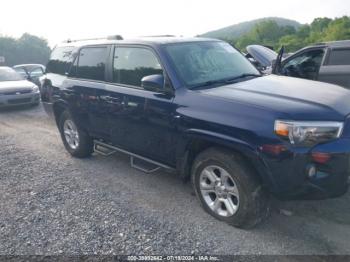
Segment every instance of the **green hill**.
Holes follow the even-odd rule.
[[[205,37],[215,38],[226,39],[234,39],[239,37],[251,31],[254,27],[256,25],[263,21],[272,20],[276,22],[279,26],[292,26],[296,28],[296,29],[300,27],[301,25],[300,23],[296,21],[283,18],[275,17],[265,17],[267,18],[262,18],[233,25],[227,27],[212,31],[200,35],[198,36]]]

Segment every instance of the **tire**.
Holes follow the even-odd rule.
[[[64,111],[60,116],[59,121],[59,129],[63,143],[67,151],[73,156],[79,158],[85,158],[90,156],[93,152],[93,141],[91,137],[75,123],[72,117],[68,111]],[[65,131],[69,131],[70,135],[65,134]],[[69,137],[72,139],[69,141]]]
[[[253,171],[238,154],[225,150],[217,148],[210,148],[199,154],[194,161],[191,174],[192,182],[195,192],[204,210],[214,217],[229,224],[238,228],[248,229],[253,227],[261,222],[268,217],[270,209],[269,195],[263,189],[262,185],[258,181]]]

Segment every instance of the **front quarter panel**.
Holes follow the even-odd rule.
[[[200,91],[194,91],[181,89],[176,92],[174,103],[177,104],[176,115],[178,119],[178,128],[183,138],[178,145],[177,154],[179,158],[184,155],[186,151],[190,150],[189,146],[194,139],[201,139],[220,146],[231,149],[245,156],[259,173],[264,181],[272,188],[276,188],[273,178],[260,153],[259,147],[264,144],[273,144],[282,142],[274,135],[274,123],[275,119],[282,116],[271,111],[265,110],[261,108],[237,102],[234,102],[219,98],[214,98],[200,94]]]

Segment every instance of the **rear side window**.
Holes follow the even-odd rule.
[[[162,68],[157,58],[154,53],[150,50],[146,48],[138,47],[116,47],[114,52],[113,71],[113,82],[137,87],[141,87],[141,81],[143,77],[150,75],[159,74],[163,74]]]
[[[76,78],[88,79],[100,81],[105,81],[105,71],[107,56],[107,47],[87,47],[81,49],[79,55],[77,62],[78,62],[76,68],[74,68],[75,72],[73,74]]]
[[[350,49],[335,49],[331,51],[329,58],[328,65],[350,65]]]
[[[71,66],[73,59],[73,53],[74,47],[68,47],[59,47],[54,49],[52,53],[49,61],[45,70],[49,73],[53,73],[63,75],[67,74]]]

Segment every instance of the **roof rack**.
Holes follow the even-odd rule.
[[[174,35],[151,35],[149,36],[142,36],[145,37],[177,37]]]
[[[65,41],[63,42],[69,43],[81,41],[85,41],[100,40],[123,40],[123,37],[120,35],[112,35],[110,36],[98,38],[93,38],[79,39],[71,40],[73,39],[68,39]]]

